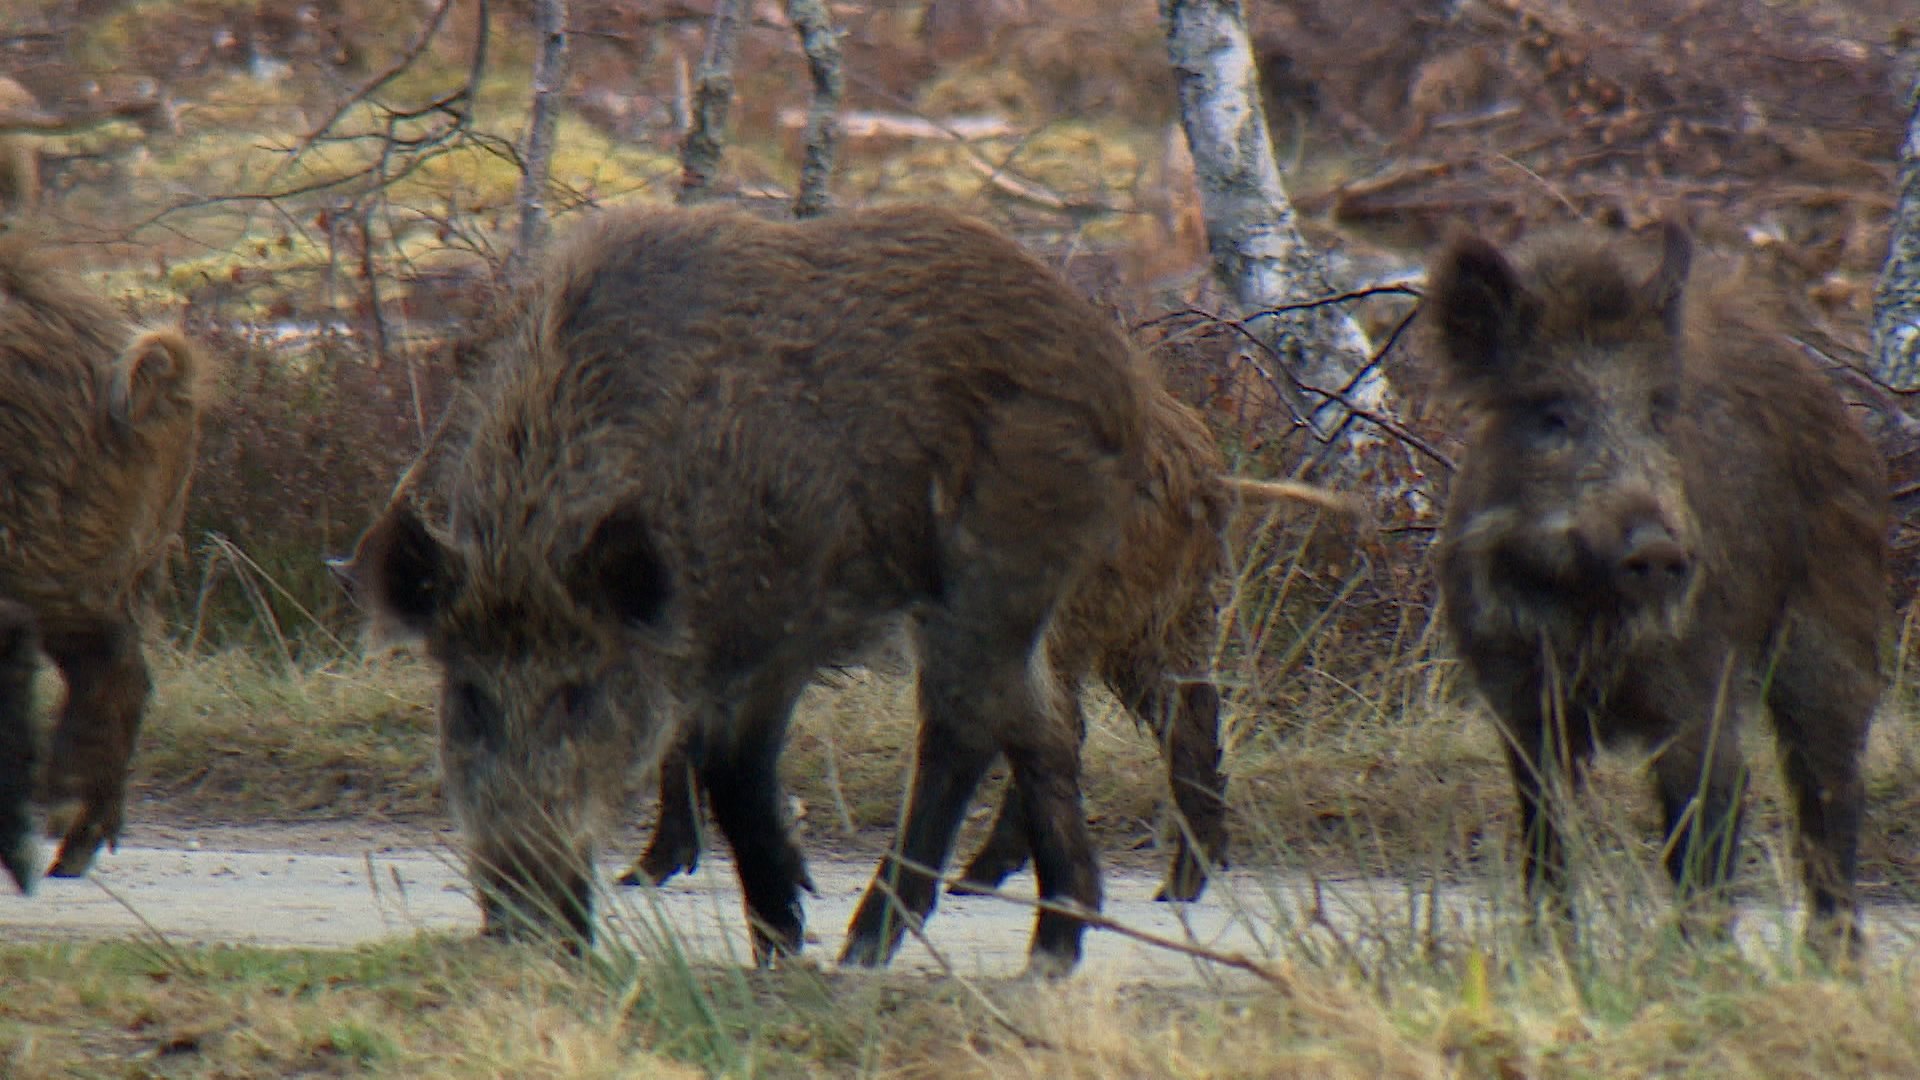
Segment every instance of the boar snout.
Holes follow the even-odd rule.
[[[1618,567],[1622,591],[1631,598],[1648,603],[1666,601],[1683,593],[1692,575],[1693,561],[1686,548],[1662,521],[1641,521],[1628,529]]]
[[[572,859],[538,856],[523,850],[496,853],[490,857],[476,857],[474,871],[483,917],[483,936],[508,941],[552,940],[577,948],[593,941],[592,910],[592,883],[588,873]]]

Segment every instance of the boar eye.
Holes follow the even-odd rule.
[[[566,734],[581,734],[591,725],[598,696],[593,688],[579,685],[568,685],[557,695],[561,713],[560,719]]]
[[[1565,402],[1555,401],[1538,402],[1526,413],[1522,425],[1522,431],[1528,441],[1546,446],[1553,446],[1563,443],[1570,438],[1574,427],[1573,412]]]
[[[501,722],[498,709],[487,693],[472,682],[460,681],[451,686],[446,694],[442,720],[444,737],[448,743],[458,746],[480,746],[497,751],[501,744]]]
[[[1649,412],[1650,424],[1657,434],[1666,434],[1678,410],[1678,402],[1676,396],[1669,392],[1658,392],[1651,398]]]

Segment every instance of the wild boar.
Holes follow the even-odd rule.
[[[919,656],[920,727],[915,771],[899,838],[853,918],[842,962],[876,966],[890,959],[910,919],[926,916],[970,796],[998,753],[1020,777],[1042,897],[1098,910],[1101,881],[1081,810],[1077,741],[1064,696],[1039,644],[1061,599],[1112,545],[1144,481],[1148,372],[1121,333],[1046,267],[988,227],[937,207],[891,207],[796,223],[764,221],[733,209],[641,210],[603,215],[578,231],[508,305],[474,355],[479,375],[448,456],[444,534],[402,505],[384,514],[362,539],[346,574],[388,632],[420,638],[442,667],[440,758],[490,932],[591,936],[593,846],[600,822],[624,801],[627,773],[653,767],[674,740],[689,738],[719,826],[734,851],[758,957],[800,949],[802,862],[782,819],[776,760],[794,700],[820,667],[857,651],[908,617]],[[1069,913],[1039,914],[1031,949],[1036,967],[1055,971],[1077,961],[1083,922]]]
[[[105,302],[37,256],[30,232],[10,229],[0,236],[0,410],[0,599],[29,612],[32,632],[63,675],[67,697],[50,742],[45,785],[64,835],[50,875],[84,875],[101,846],[116,842],[124,822],[125,783],[135,739],[151,686],[138,628],[180,529],[214,370],[176,330],[137,330]],[[12,647],[0,651],[0,685],[30,677],[38,653],[15,636]],[[20,792],[30,765],[17,755],[0,755],[0,791]],[[0,836],[0,850],[23,852],[27,842],[15,832]],[[29,738],[22,719],[11,738]]]
[[[1883,465],[1829,383],[1766,319],[1738,279],[1688,288],[1692,243],[1682,226],[1666,225],[1658,262],[1627,245],[1574,234],[1534,244],[1515,261],[1480,239],[1458,239],[1434,266],[1427,302],[1447,383],[1474,418],[1435,556],[1447,623],[1467,669],[1497,716],[1519,798],[1527,890],[1565,916],[1571,913],[1562,831],[1562,794],[1579,789],[1597,745],[1625,738],[1647,742],[1669,839],[1666,864],[1685,910],[1724,930],[1726,887],[1736,861],[1745,779],[1739,736],[1751,714],[1769,712],[1797,819],[1797,847],[1811,904],[1808,943],[1825,952],[1860,947],[1854,866],[1864,804],[1859,760],[1883,681],[1877,649],[1890,620],[1885,566],[1888,501]]]

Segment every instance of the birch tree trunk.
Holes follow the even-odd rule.
[[[1241,0],[1161,0],[1160,8],[1176,83],[1181,121],[1193,155],[1213,268],[1243,317],[1274,348],[1293,377],[1313,388],[1337,392],[1355,407],[1378,413],[1385,407],[1385,384],[1377,369],[1369,365],[1370,348],[1364,332],[1344,310],[1332,305],[1265,315],[1277,307],[1331,293],[1324,262],[1301,236],[1271,146]],[[1347,451],[1376,439],[1337,402],[1302,392],[1294,404],[1320,439],[1343,439]]]
[[[787,17],[794,27],[808,66],[813,91],[808,110],[800,181],[793,208],[794,218],[804,219],[824,214],[831,209],[830,184],[840,132],[839,107],[844,92],[838,34],[832,27],[825,0],[787,0]]]
[[[732,73],[745,0],[717,0],[693,91],[688,128],[681,145],[682,179],[676,201],[684,205],[702,201],[711,195],[712,182],[720,161],[733,90]]]
[[[1890,232],[1889,252],[1876,288],[1874,307],[1874,333],[1879,379],[1898,390],[1920,390],[1920,75],[1916,78],[1910,98],[1911,113],[1899,160],[1897,205]]]
[[[568,44],[566,0],[535,0],[532,20],[539,43],[535,61],[528,136],[524,157],[524,170],[517,198],[520,214],[516,247],[509,265],[510,278],[520,276],[543,245],[549,225],[546,197],[561,100],[566,85]]]

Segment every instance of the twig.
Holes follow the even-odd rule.
[[[1242,320],[1229,319],[1201,309],[1191,307],[1150,320],[1142,326],[1166,322],[1179,317],[1197,318],[1208,324],[1229,329],[1252,343],[1286,372],[1289,385],[1338,404],[1353,418],[1370,423],[1398,439],[1451,472],[1457,467],[1450,457],[1393,419],[1354,403],[1346,392],[1318,387],[1301,380],[1285,367],[1283,359],[1274,347],[1249,329]],[[1269,386],[1290,401],[1289,389],[1263,365],[1248,356],[1247,361]],[[1370,367],[1384,354],[1384,346],[1367,362]],[[1301,302],[1308,305],[1330,302],[1337,297]],[[1402,287],[1387,287],[1382,291],[1400,291]],[[1388,343],[1389,348],[1399,335],[1397,331]]]
[[[92,884],[130,914],[151,937],[162,952],[174,972],[178,974],[186,974],[194,971],[195,967],[185,953],[177,946],[153,923],[119,893],[97,877],[88,878]]]
[[[964,881],[963,876],[946,877],[897,853],[887,856],[901,867],[935,878],[944,887],[963,886],[966,895],[988,897],[1010,902],[1042,912],[1072,916],[1090,928],[1104,930],[1146,945],[1251,974],[1291,996],[1295,989],[1295,981],[1286,972],[1240,953],[1230,953],[1132,927],[1076,904],[1038,898],[1030,898]],[[910,930],[916,920],[903,907],[882,874],[874,882],[884,890]]]
[[[873,885],[882,891],[892,909],[893,916],[901,920],[902,926],[925,947],[945,976],[959,985],[985,1009],[990,1017],[1030,1048],[1043,1049],[1057,1049],[1053,1044],[1022,1029],[996,1004],[969,980],[959,975],[954,967],[926,935],[922,919],[908,911],[883,871],[874,878]],[[901,866],[914,866],[909,860],[899,859]]]
[[[1422,295],[1419,290],[1410,285],[1396,284],[1379,284],[1264,308],[1246,315],[1241,321],[1248,324],[1257,319],[1354,301],[1382,295],[1400,295],[1418,298]]]
[[[358,221],[361,242],[360,269],[365,288],[373,348],[372,366],[377,370],[384,367],[390,356],[390,340],[374,257],[375,244],[372,226],[374,203],[368,202],[362,206]]]

